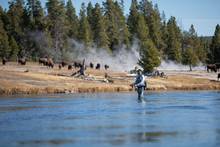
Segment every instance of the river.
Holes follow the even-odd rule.
[[[214,91],[199,91],[189,92],[178,91],[174,92],[149,92],[145,94],[145,103],[138,103],[136,93],[108,93],[86,94],[62,95],[32,96],[22,96],[0,97],[0,146],[4,147],[11,146],[62,146],[66,147],[70,146],[81,147],[87,146],[94,147],[100,146],[100,147],[123,146],[130,147],[139,146],[148,146],[156,147],[160,146],[167,147],[184,147],[189,146],[198,147],[202,146],[209,147],[220,147],[220,92]]]

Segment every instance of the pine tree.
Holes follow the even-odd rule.
[[[115,2],[112,0],[106,0],[105,4],[104,2],[105,15],[107,28],[107,32],[109,39],[110,45],[110,49],[114,50],[120,46],[124,44],[127,46],[129,46],[130,42],[129,41],[130,34],[128,28],[128,27],[126,24],[125,18],[123,14],[123,12],[120,6],[117,2],[116,0]]]
[[[209,44],[203,37],[200,37],[199,40],[199,50],[198,57],[200,62],[202,63],[206,63],[208,58],[208,54]]]
[[[181,54],[181,32],[178,26],[177,25],[175,17],[171,17],[168,22],[167,27],[168,32],[167,45],[166,54],[168,58],[168,60],[172,60],[173,61],[178,62],[180,63],[182,59]]]
[[[9,19],[7,15],[7,11],[4,11],[2,7],[0,5],[0,19],[2,19],[2,23],[3,21],[5,31],[7,31],[8,33],[9,29]]]
[[[53,55],[56,61],[57,60],[63,60],[64,54],[65,54],[65,50],[67,43],[67,38],[66,36],[67,32],[66,22],[65,7],[63,1],[57,0],[48,0],[48,2],[46,4],[48,15],[48,28],[50,32],[53,41],[53,45],[54,51],[56,54]]]
[[[92,40],[92,36],[90,26],[88,20],[86,16],[86,12],[85,3],[82,3],[82,4],[80,12],[79,30],[79,34],[78,36],[79,40],[85,43],[85,46],[89,46],[91,44]]]
[[[157,49],[161,51],[164,47],[163,44],[161,31],[162,25],[160,15],[160,13],[157,5],[155,5],[155,7],[152,12],[148,19],[149,19],[149,30],[150,36],[152,40],[157,48]]]
[[[40,0],[27,0],[28,14],[29,19],[31,23],[31,29],[34,30],[43,30],[44,28],[44,19],[43,21],[44,15],[44,11],[41,5],[41,4]]]
[[[68,0],[66,7],[67,22],[68,24],[68,37],[76,39],[78,34],[78,28],[79,26],[78,17],[77,17],[75,9],[72,3],[72,0]]]
[[[193,25],[191,25],[189,30],[188,32],[184,32],[183,35],[182,47],[183,49],[183,63],[186,64],[187,64],[188,60],[190,60],[191,59],[186,59],[184,58],[189,58],[190,55],[191,57],[193,52],[194,55],[193,56],[195,56],[194,59],[198,59],[196,60],[198,61],[194,60],[194,65],[192,66],[194,66],[199,62],[203,62],[203,64],[206,60],[206,55],[204,47],[204,43],[203,45],[201,38],[200,40],[199,37],[198,37],[195,29]],[[188,55],[184,55],[186,54],[188,53]],[[189,63],[191,64],[190,61]],[[191,51],[188,51],[189,50]]]
[[[90,25],[92,25],[94,22],[93,18],[93,14],[94,8],[91,2],[91,0],[88,4],[87,9],[86,7],[87,18]]]
[[[151,72],[155,69],[154,68],[159,66],[161,62],[159,57],[159,53],[158,53],[157,49],[152,41],[148,39],[147,41],[143,41],[141,42],[140,51],[140,57],[139,64],[144,70],[144,72]]]
[[[24,34],[23,30],[24,26],[22,26],[23,24],[23,20],[24,8],[23,4],[24,6],[24,1],[22,0],[14,0],[9,2],[9,9],[7,13],[9,20],[9,29],[8,27],[9,34],[13,36],[18,43],[18,44],[21,48],[22,44],[23,39],[22,41],[22,39]]]
[[[196,66],[197,65],[199,60],[198,57],[195,52],[193,48],[186,48],[183,55],[183,64],[189,65],[190,71],[192,71],[192,67]]]
[[[18,60],[17,59],[18,54],[19,50],[19,48],[14,38],[12,36],[9,41],[10,49],[11,53],[10,51],[10,59],[14,61]]]
[[[139,14],[138,19],[136,23],[137,24],[136,28],[137,38],[138,38],[140,42],[147,41],[149,38],[150,40],[149,35],[149,31],[147,26],[143,15],[141,14]]]
[[[95,7],[93,11],[92,17],[94,22],[92,26],[92,29],[94,33],[94,41],[99,48],[102,48],[109,49],[109,39],[107,35],[105,24],[105,20],[102,14],[101,9],[99,4],[97,3],[95,6]]]
[[[127,22],[129,29],[129,30],[131,34],[131,39],[134,39],[136,37],[137,33],[137,25],[139,13],[138,10],[138,4],[137,0],[132,0],[129,14]]]
[[[147,19],[148,21],[148,19],[151,15],[153,11],[153,5],[152,1],[146,0],[141,0],[139,6],[139,8],[142,14],[144,15],[145,19],[147,22],[148,23]]]
[[[4,25],[1,18],[0,20],[0,56],[1,58],[4,57],[8,58],[9,56],[10,50],[8,41],[8,37],[7,33],[4,28]]]
[[[190,38],[190,42],[192,47],[194,51],[196,56],[197,56],[198,60],[198,61],[203,62],[206,60],[206,58],[205,60],[206,56],[204,52],[204,49],[201,44],[201,41],[197,35],[196,31],[194,27],[194,25],[191,25],[189,30]]]
[[[117,24],[115,16],[116,15],[115,12],[114,4],[112,0],[106,0],[105,4],[104,2],[105,14],[107,29],[107,34],[109,39],[110,45],[110,49],[113,50],[118,46],[120,41],[119,40],[119,29],[117,28]]]
[[[165,51],[166,53],[165,49],[167,48],[167,44],[168,40],[167,42],[168,37],[168,33],[166,19],[165,13],[163,11],[162,16],[162,20],[161,35],[162,35],[161,38],[163,41],[162,47],[160,53],[161,51],[162,58],[165,59]]]
[[[210,46],[211,54],[211,62],[214,63],[220,62],[220,28],[219,23],[216,27],[214,35],[212,39],[212,42]]]
[[[32,24],[29,14],[29,12],[26,6],[23,11],[22,21],[22,25],[21,25],[24,29],[24,33],[25,35],[25,31],[31,30],[34,25],[35,24]]]
[[[145,22],[144,16],[141,14],[139,14],[137,24],[137,38],[139,39],[140,51],[140,56],[139,65],[143,68],[145,72],[151,72],[155,69],[154,68],[159,66],[161,61],[160,60],[159,53],[153,42],[149,37],[149,33],[148,28]]]
[[[91,0],[88,4],[87,8],[86,9],[87,15],[87,19],[89,23],[91,32],[91,36],[93,40],[94,36],[94,31],[93,33],[94,26],[96,22],[95,23],[93,16],[94,16],[93,12],[94,14],[94,8],[91,2]]]
[[[128,25],[126,23],[126,19],[123,12],[123,6],[122,6],[116,1],[114,2],[116,14],[116,18],[118,21],[117,27],[119,28],[119,33],[120,37],[119,35],[120,44],[118,45],[126,45],[127,49],[130,45],[130,42],[129,37],[130,39],[130,33],[128,29]]]

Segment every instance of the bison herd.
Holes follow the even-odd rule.
[[[81,68],[83,65],[83,63],[79,61],[75,61],[70,63],[68,62],[63,61],[56,63],[58,64],[58,68],[61,70],[63,68],[67,67],[68,70],[72,70],[74,68]],[[53,68],[54,67],[54,63],[52,59],[50,58],[39,58],[39,64],[46,66],[50,68]],[[90,62],[89,66],[85,66],[85,68],[90,67],[92,69],[94,69],[94,63]],[[101,68],[101,64],[99,63],[97,63],[95,67],[95,69],[100,70]],[[109,69],[109,65],[104,65],[104,69],[107,70]]]
[[[61,70],[63,68],[67,67],[68,70],[72,70],[74,68],[81,68],[83,65],[83,63],[79,61],[75,61],[70,63],[69,62],[61,61],[62,62],[57,62],[56,64],[58,64],[58,68]],[[43,66],[45,66],[49,68],[54,68],[55,64],[56,63],[52,60],[54,59],[47,57],[43,57],[38,59],[38,63]],[[95,65],[94,63],[90,62],[90,64],[85,66],[85,68],[90,67],[92,69],[100,70],[101,69],[101,65],[102,64],[98,63]],[[27,61],[27,58],[23,57],[19,58],[17,58],[17,63],[21,65],[26,65]],[[2,65],[6,65],[8,61],[7,58],[3,57],[2,58]],[[109,65],[106,64],[102,67],[106,70],[110,69],[109,68]]]
[[[72,70],[74,68],[81,68],[83,65],[83,63],[79,61],[77,61],[70,63],[63,61],[62,62],[58,62],[58,67],[60,70],[65,67],[66,67],[66,65],[68,70]],[[54,68],[55,64],[52,58],[46,57],[42,58],[38,58],[40,59],[38,61],[40,65],[47,66],[49,68]],[[217,63],[213,64],[208,64],[206,67],[207,72],[215,72],[215,73],[220,71],[220,63]],[[92,69],[100,70],[101,68],[101,64],[99,63],[95,64],[91,62],[90,61],[89,65],[86,65],[85,68],[90,67]],[[17,60],[18,64],[22,65],[26,65],[27,59],[24,57],[19,57],[21,58],[17,58]],[[8,62],[7,58],[3,57],[2,60],[2,65],[6,65],[7,61]],[[109,65],[106,64],[102,67],[106,70],[108,70],[110,68]],[[220,78],[220,73],[218,73],[218,77],[217,75],[218,81]]]

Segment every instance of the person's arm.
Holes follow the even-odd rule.
[[[134,87],[137,81],[137,77],[135,77],[133,81],[130,85],[132,87]]]

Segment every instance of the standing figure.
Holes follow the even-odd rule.
[[[78,76],[76,77],[81,76],[85,76],[85,72],[86,68],[85,63],[85,59],[84,59],[82,64],[80,65],[80,69],[76,72],[75,72],[70,76]]]
[[[140,69],[138,69],[136,78],[135,79],[135,83],[134,81],[133,85],[136,89],[138,94],[138,100],[142,100],[143,98],[144,91],[146,86],[145,77],[142,73],[142,70]]]

